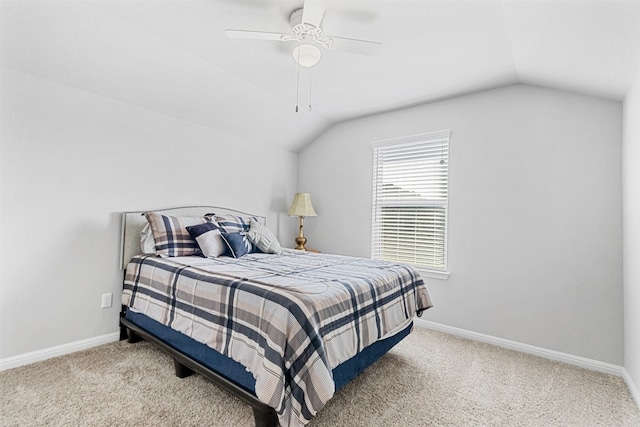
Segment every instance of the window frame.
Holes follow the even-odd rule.
[[[444,207],[444,229],[442,233],[438,233],[444,249],[443,260],[443,267],[431,265],[405,263],[412,265],[425,276],[440,279],[447,279],[450,274],[448,270],[448,257],[449,245],[448,238],[449,212],[450,136],[450,129],[373,142],[371,144],[373,152],[372,190],[371,259],[384,259],[381,255],[382,244],[380,243],[382,222],[380,220],[381,211],[385,206],[400,207],[404,205],[411,207]],[[403,200],[387,201],[381,200],[379,196],[383,185],[382,178],[378,176],[382,167],[381,151],[387,150],[387,155],[395,149],[399,151],[413,145],[420,146],[422,150],[437,148],[436,144],[440,144],[441,156],[446,162],[446,171],[444,175],[446,179],[445,198],[442,203],[438,203],[438,197],[433,197],[425,202],[413,205],[408,197]],[[441,169],[426,175],[425,183],[437,179],[437,173],[443,174]],[[417,198],[413,200],[419,200],[425,198]],[[391,260],[393,262],[403,262]]]

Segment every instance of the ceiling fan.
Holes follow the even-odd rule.
[[[292,51],[294,59],[301,67],[312,67],[318,63],[322,55],[322,49],[335,49],[370,56],[378,56],[383,43],[372,41],[324,35],[321,26],[325,11],[325,7],[321,2],[306,0],[303,8],[294,10],[291,14],[289,20],[291,27],[291,34],[235,29],[227,29],[225,33],[227,37],[241,39],[272,40],[286,42],[297,42],[298,44]]]

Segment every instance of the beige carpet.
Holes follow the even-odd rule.
[[[410,336],[336,395],[310,425],[314,427],[343,426],[640,426],[640,413],[621,378],[578,368],[481,343],[461,339],[437,332],[416,328]],[[122,341],[0,373],[0,425],[5,426],[234,426],[253,426],[253,415],[249,407],[196,375],[185,379],[175,378],[171,359],[145,342],[130,344]]]

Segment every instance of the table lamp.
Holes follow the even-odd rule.
[[[296,193],[292,204],[288,211],[289,216],[299,216],[299,233],[295,240],[297,245],[295,249],[300,250],[306,250],[305,245],[307,241],[303,233],[303,223],[304,217],[311,216],[317,216],[317,215],[313,207],[309,193]]]

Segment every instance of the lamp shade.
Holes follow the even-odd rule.
[[[299,217],[317,216],[315,211],[311,202],[311,198],[309,193],[296,193],[292,204],[288,211],[288,216],[301,216]]]

